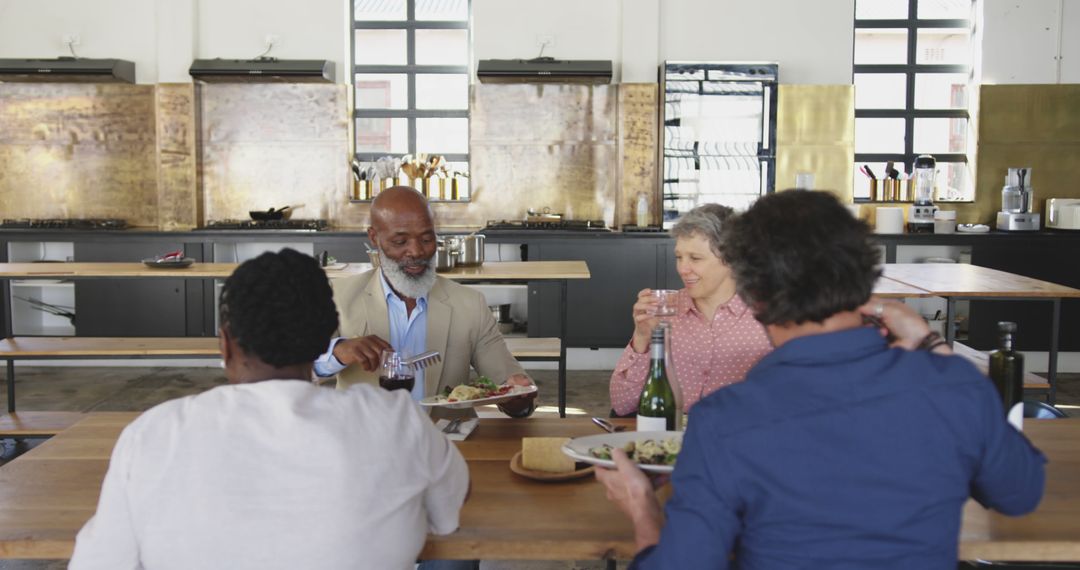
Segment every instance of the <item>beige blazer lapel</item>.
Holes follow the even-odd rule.
[[[377,271],[357,277],[335,286],[335,301],[338,305],[340,322],[339,334],[347,338],[374,335],[389,341],[389,321],[387,308],[380,277]],[[377,384],[377,372],[368,372],[354,364],[341,371],[338,375],[337,388],[342,389],[359,382]]]
[[[426,350],[436,350],[442,355],[442,361],[429,367],[425,371],[425,395],[430,396],[436,394],[441,382],[442,373],[447,356],[447,348],[450,329],[452,311],[447,293],[440,280],[437,280],[428,296]]]
[[[376,272],[365,288],[363,294],[359,296],[358,303],[362,304],[362,311],[354,314],[366,314],[365,335],[375,335],[389,342],[390,338],[389,323],[387,303],[380,273]]]

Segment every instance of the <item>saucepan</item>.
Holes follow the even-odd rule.
[[[279,209],[271,208],[265,211],[249,211],[249,214],[252,219],[256,221],[266,221],[287,220],[291,218],[293,207],[291,206],[286,206]]]
[[[459,251],[451,245],[440,240],[438,244],[435,257],[436,271],[440,272],[452,270],[457,264]]]
[[[485,236],[481,234],[471,234],[460,238],[460,248],[457,261],[457,264],[463,266],[478,266],[482,264],[484,260],[484,248]]]

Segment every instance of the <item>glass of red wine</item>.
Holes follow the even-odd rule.
[[[382,388],[391,391],[401,389],[411,392],[414,386],[415,378],[415,373],[412,367],[405,363],[406,358],[402,353],[385,348],[381,353],[379,383]]]

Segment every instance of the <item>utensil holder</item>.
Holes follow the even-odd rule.
[[[438,192],[438,198],[444,200],[448,198],[446,190],[446,178],[437,178]]]
[[[372,199],[374,184],[373,180],[353,180],[352,194],[351,198],[354,200],[368,200]]]
[[[869,195],[870,199],[879,202],[884,201],[884,197],[881,191],[881,187],[878,179],[868,179],[869,187]]]
[[[431,198],[430,187],[430,178],[419,178],[419,184],[417,188],[422,194],[426,198]]]
[[[460,200],[459,189],[459,182],[456,177],[451,179],[450,184],[450,200]]]
[[[896,201],[900,200],[900,181],[896,179],[888,178],[883,180],[884,201]]]

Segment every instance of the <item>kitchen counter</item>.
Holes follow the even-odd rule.
[[[0,228],[0,239],[15,241],[69,241],[98,238],[109,239],[138,237],[143,238],[162,238],[174,241],[197,242],[232,236],[263,236],[307,238],[336,237],[367,237],[366,228],[346,228],[318,231],[278,229],[268,230],[252,230],[208,229],[165,231],[144,227],[136,227],[122,230],[85,230]],[[610,239],[671,239],[668,232],[639,232],[571,230],[485,230],[481,228],[464,228],[458,227],[436,229],[440,235],[465,235],[473,233],[483,233],[489,240],[496,239],[503,242],[524,239],[581,238]],[[1060,230],[1044,230],[1036,232],[1006,232],[935,234],[874,234],[873,239],[880,242],[899,242],[915,244],[960,244],[981,242],[985,240],[1019,240],[1037,238],[1049,238],[1067,240],[1080,240],[1080,231]]]
[[[624,347],[630,326],[630,306],[641,288],[680,288],[682,283],[676,272],[672,239],[669,234],[547,230],[497,230],[484,232],[487,243],[520,246],[520,259],[531,261],[586,261],[593,278],[568,284],[568,347]],[[366,232],[355,228],[315,232],[290,230],[201,230],[164,232],[141,227],[125,230],[0,229],[0,262],[71,258],[78,262],[131,262],[181,248],[198,262],[234,262],[268,249],[290,246],[312,253],[327,252],[341,262],[368,262]],[[75,303],[79,308],[79,336],[173,336],[213,334],[215,290],[178,282],[117,283],[103,280],[75,284]],[[1043,231],[1022,233],[873,235],[873,240],[882,248],[886,262],[911,262],[933,257],[970,257],[971,263],[1080,289],[1080,265],[1070,262],[1080,244],[1080,232]],[[1050,318],[1042,305],[1020,302],[972,301],[970,314],[971,346],[980,349],[993,348],[997,320],[1017,321],[1021,331],[1017,343],[1022,350],[1044,350],[1049,343]],[[559,292],[542,284],[529,288],[528,334],[539,337],[557,336],[562,326],[559,312],[550,310],[559,303]],[[1062,301],[1061,349],[1068,351],[1080,351],[1080,300]],[[36,248],[33,242],[59,242],[72,244],[61,248]],[[471,233],[467,227],[445,228],[444,235]],[[132,309],[119,316],[112,307],[126,304]]]

